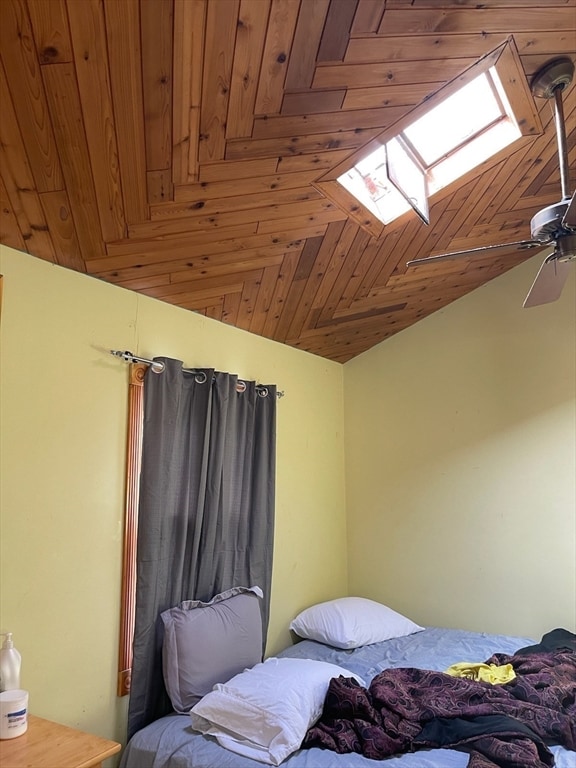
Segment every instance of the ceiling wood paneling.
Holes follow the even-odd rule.
[[[314,182],[510,36],[528,80],[543,63],[557,55],[576,57],[576,0],[340,0],[0,0],[0,238],[3,243],[41,258],[335,361],[347,361],[532,256],[532,251],[439,263],[407,271],[406,261],[433,253],[529,238],[532,215],[561,197],[551,104],[537,100],[544,132],[499,162],[489,163],[432,199],[430,226],[408,213],[374,238],[326,196]],[[571,189],[576,185],[576,88],[572,85],[564,97]]]

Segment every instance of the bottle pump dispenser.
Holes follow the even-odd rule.
[[[20,683],[21,655],[14,646],[11,632],[0,633],[5,638],[0,651],[0,692],[11,690],[20,689]]]

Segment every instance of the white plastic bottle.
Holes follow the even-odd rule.
[[[0,653],[0,692],[11,690],[20,689],[21,655],[14,646],[11,632],[7,633],[1,633],[5,638]]]

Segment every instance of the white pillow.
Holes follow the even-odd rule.
[[[355,678],[363,687],[365,682],[350,671],[329,663],[306,659],[270,658],[237,675],[226,683],[218,684],[190,710],[192,726],[195,730],[215,737],[220,745],[234,752],[265,763],[278,765],[301,745],[307,730],[320,718],[330,679],[340,676]]]
[[[355,597],[346,597],[317,604],[303,611],[291,622],[290,627],[298,636],[343,649],[350,649],[414,633],[425,629],[407,618],[384,605],[365,598]]]

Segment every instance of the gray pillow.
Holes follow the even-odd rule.
[[[184,715],[217,683],[224,683],[247,668],[262,661],[262,623],[260,609],[260,600],[264,594],[259,587],[236,587],[217,595],[208,602],[186,601],[160,614],[164,624],[163,659],[163,669],[165,685],[175,711]]]

